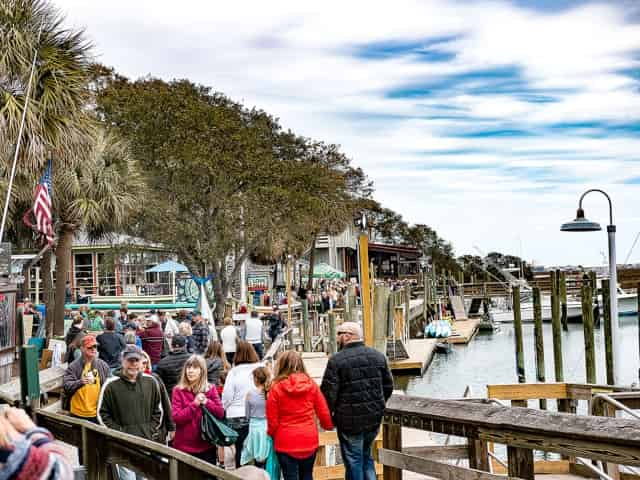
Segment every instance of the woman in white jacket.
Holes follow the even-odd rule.
[[[234,359],[235,363],[234,367],[228,372],[224,386],[222,397],[222,403],[225,410],[227,422],[230,427],[237,431],[239,435],[235,445],[235,458],[236,468],[240,468],[240,462],[241,454],[244,442],[248,434],[249,424],[245,411],[245,402],[246,396],[250,389],[255,389],[253,378],[253,370],[262,365],[254,348],[250,343],[243,341],[238,341]]]

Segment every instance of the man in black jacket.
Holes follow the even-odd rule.
[[[186,351],[186,337],[177,335],[172,338],[171,350],[168,355],[163,358],[157,365],[156,372],[164,384],[170,398],[173,389],[179,380],[183,366],[191,354]]]
[[[122,351],[126,345],[123,336],[115,332],[115,320],[111,317],[106,317],[105,322],[105,331],[101,334],[97,336],[98,348],[99,357],[108,364],[112,372],[113,372],[120,367],[120,356]]]
[[[377,435],[382,419],[386,402],[393,392],[393,379],[385,356],[374,349],[365,346],[362,337],[362,330],[359,324],[352,322],[344,322],[337,328],[337,340],[341,350],[329,359],[321,385],[321,390],[325,397],[338,433],[341,451],[345,467],[346,480],[376,480],[374,463],[371,453],[371,446]]]

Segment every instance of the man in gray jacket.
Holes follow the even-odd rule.
[[[63,404],[63,408],[70,411],[71,415],[80,418],[97,423],[97,407],[100,391],[110,375],[110,368],[105,362],[97,357],[97,341],[93,335],[86,335],[82,340],[80,347],[81,356],[69,364],[63,378],[63,386],[65,397]]]

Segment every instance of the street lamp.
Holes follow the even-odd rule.
[[[619,326],[618,313],[617,290],[617,272],[615,239],[616,227],[613,223],[613,212],[611,199],[607,193],[599,189],[590,189],[583,193],[579,201],[579,205],[575,219],[562,225],[560,230],[566,232],[586,232],[601,231],[602,229],[599,223],[590,221],[585,218],[582,202],[585,196],[592,192],[598,192],[602,194],[607,198],[609,205],[609,225],[607,225],[609,262],[610,292],[610,313],[612,329],[613,371],[613,383],[616,384],[620,379],[619,371],[622,365],[621,353],[619,346]]]

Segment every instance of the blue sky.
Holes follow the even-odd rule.
[[[67,15],[69,24],[86,28],[99,60],[133,77],[150,74],[169,79],[186,77],[211,86],[248,105],[257,105],[279,117],[283,125],[301,134],[339,144],[376,182],[376,198],[412,222],[428,223],[453,242],[458,254],[474,253],[474,246],[516,254],[542,264],[601,264],[606,234],[560,234],[559,225],[574,215],[580,193],[588,188],[604,188],[614,197],[620,262],[624,260],[640,228],[639,195],[640,191],[640,2],[626,0],[595,2],[573,0],[453,1],[338,2],[249,1],[225,2],[150,2],[58,0],[57,4]],[[587,215],[605,223],[607,210],[603,197],[585,200]],[[640,247],[630,258],[640,263]]]

